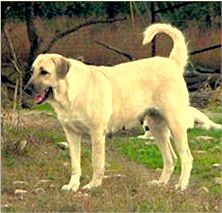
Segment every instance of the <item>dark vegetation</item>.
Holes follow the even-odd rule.
[[[36,2],[33,6],[34,11],[34,15],[38,17],[42,17],[50,19],[54,18],[58,16],[79,17],[83,18],[88,17],[101,17],[114,18],[119,15],[128,16],[129,14],[130,6],[129,2],[62,2]],[[218,16],[220,16],[221,9],[220,2],[190,2],[189,4],[186,2],[160,2],[156,5],[156,9],[162,12],[161,16],[165,19],[179,27],[182,25],[186,26],[186,21],[193,20],[201,21],[205,21],[207,25],[201,27],[210,27],[215,26],[219,27],[221,22],[213,22],[213,19]],[[3,20],[8,19],[19,19],[25,21],[26,12],[27,5],[31,3],[23,2],[2,2],[2,10]],[[150,12],[151,2],[134,2],[136,12],[138,15],[142,15],[147,16]],[[184,3],[184,7],[177,7],[177,5],[180,5]]]

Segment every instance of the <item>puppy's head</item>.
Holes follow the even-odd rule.
[[[40,104],[53,97],[53,91],[57,86],[58,81],[64,78],[68,72],[69,70],[70,64],[68,60],[62,56],[61,55],[53,54],[40,54],[33,63],[32,68],[32,76],[27,84],[24,89],[27,94],[33,96],[34,99],[37,104]]]

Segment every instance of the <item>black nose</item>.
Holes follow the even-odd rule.
[[[149,127],[148,126],[144,126],[145,130],[145,131],[149,131]]]
[[[24,87],[24,92],[28,95],[33,95],[34,89],[34,88],[33,84],[31,84]]]

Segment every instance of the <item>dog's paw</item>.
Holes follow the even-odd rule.
[[[142,139],[147,139],[149,138],[145,135],[140,135],[138,136],[137,137],[137,138]]]
[[[68,184],[63,186],[62,186],[61,190],[65,192],[67,192],[71,190],[71,188]]]
[[[89,190],[93,188],[94,187],[90,184],[88,184],[84,186],[81,188],[84,190]]]
[[[152,136],[143,135],[139,135],[138,137],[137,135],[137,138],[147,140],[154,140],[154,137]]]
[[[81,188],[84,190],[89,190],[93,188],[99,187],[101,184],[102,183],[96,183],[98,184],[91,182]]]
[[[74,192],[78,191],[79,187],[79,185],[77,184],[75,184],[71,186],[68,184],[66,185],[65,185],[60,189],[64,192]]]
[[[160,186],[164,184],[158,180],[151,180],[153,181],[148,181],[147,184],[151,186]]]
[[[175,190],[182,192],[187,189],[187,186],[183,186],[180,184],[176,184],[175,186]]]

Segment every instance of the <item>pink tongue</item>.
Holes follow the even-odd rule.
[[[38,103],[43,101],[45,97],[45,92],[44,91],[42,92],[36,96],[34,98],[35,102]]]

